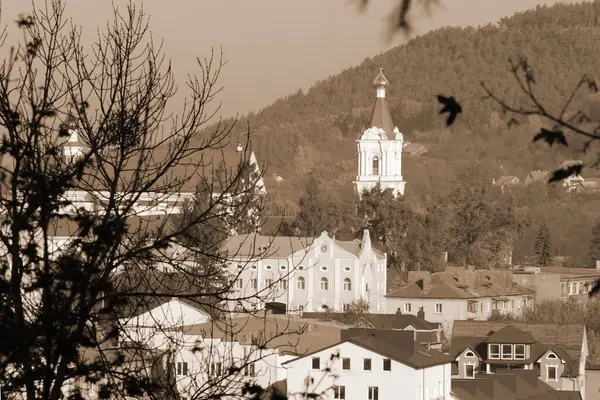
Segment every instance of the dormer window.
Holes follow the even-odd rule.
[[[502,355],[502,359],[512,359],[513,357],[513,349],[512,345],[508,344],[503,344],[501,345]]]
[[[525,349],[525,345],[521,344],[518,344],[514,346],[514,358],[517,360],[524,360],[526,357]]]
[[[500,345],[496,344],[490,344],[488,350],[488,354],[490,359],[500,359]]]
[[[328,252],[328,248],[327,244],[322,244],[320,248],[321,253],[326,253]]]
[[[557,359],[558,357],[553,353],[549,353],[547,356],[548,359]]]
[[[475,355],[472,351],[468,351],[465,353],[465,357],[475,357]]]

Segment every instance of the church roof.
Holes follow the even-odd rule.
[[[388,136],[393,133],[394,127],[389,108],[385,95],[381,96],[378,93],[373,109],[371,127],[377,127],[383,129]],[[380,70],[373,83],[379,89],[383,89],[390,84],[383,74],[382,70]]]

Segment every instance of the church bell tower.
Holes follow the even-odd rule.
[[[371,127],[366,130],[357,141],[358,155],[358,174],[355,183],[359,197],[365,190],[369,190],[379,184],[382,190],[391,188],[396,196],[404,195],[405,183],[402,176],[402,163],[403,135],[393,123],[386,98],[386,89],[389,84],[381,68],[373,83],[376,88],[376,97],[372,116]]]

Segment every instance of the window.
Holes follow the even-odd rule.
[[[299,270],[304,270],[304,267],[301,265],[296,268]]]
[[[238,264],[237,267],[238,271],[239,270],[243,269],[243,265],[242,264]]]
[[[368,400],[378,400],[378,387],[373,386],[369,386],[371,387],[368,387]]]
[[[475,357],[474,353],[472,351],[468,351],[465,353],[465,357]]]
[[[266,266],[265,267],[266,270],[271,270],[272,268],[272,266],[270,265],[268,265]]]
[[[568,295],[572,295],[573,293],[573,283],[568,283]]]
[[[220,376],[221,374],[221,363],[211,363],[210,368],[210,375],[214,377],[216,376]]]
[[[547,380],[557,380],[557,367],[555,366],[547,366]]]
[[[371,371],[371,359],[369,358],[364,358],[363,361],[363,370],[366,371]]]
[[[257,266],[256,265],[252,265],[251,268],[252,270],[256,270],[257,268]]]
[[[265,279],[265,287],[269,287],[273,284],[273,280],[271,279]]]
[[[327,271],[328,270],[327,266],[321,266],[321,271]]]
[[[313,357],[312,360],[311,364],[311,368],[314,370],[319,370],[320,368],[320,358],[318,357]]]
[[[342,370],[345,371],[349,371],[351,367],[351,362],[350,358],[342,358]]]
[[[490,344],[489,347],[489,358],[492,359],[499,359],[500,357],[500,346],[497,344]]]
[[[387,358],[383,359],[383,371],[391,371],[391,360]]]
[[[374,156],[372,162],[372,175],[379,175],[379,158],[376,156]]]
[[[352,287],[351,280],[349,278],[345,278],[343,281],[343,290],[346,291],[351,291]]]
[[[350,310],[350,304],[346,303],[344,303],[342,307],[343,308],[343,312],[349,312]]]
[[[186,362],[178,362],[177,365],[177,375],[188,375],[188,363]]]
[[[478,302],[476,301],[469,301],[468,304],[468,312],[471,313],[476,313],[478,309]]]
[[[410,313],[411,311],[411,303],[405,303],[404,306],[404,312]]]
[[[525,349],[525,345],[520,344],[516,344],[514,348],[514,358],[518,360],[522,360],[526,358]]]
[[[435,313],[442,313],[442,305],[441,303],[437,303],[435,306]]]
[[[240,278],[236,280],[236,288],[238,289],[242,289],[243,287],[243,282],[242,278]]]
[[[287,279],[283,279],[279,281],[279,283],[280,289],[285,290],[287,290],[288,284],[288,283]]]
[[[473,378],[474,376],[474,365],[470,364],[466,364],[468,365],[465,365],[465,376],[469,378]]]
[[[255,278],[254,277],[251,281],[251,288],[254,289],[258,289],[258,280]]]
[[[501,345],[502,355],[502,359],[511,359],[513,358],[512,349],[512,345],[508,344],[503,344]]]
[[[334,399],[345,399],[345,386],[335,386],[333,387],[334,395]]]
[[[329,290],[328,289],[328,279],[324,277],[320,279],[320,290],[325,291]]]
[[[549,353],[547,356],[548,359],[557,359],[557,356],[553,353]]]
[[[328,249],[328,248],[327,244],[322,244],[320,248],[321,252],[323,253],[327,253]]]
[[[297,289],[300,290],[305,290],[305,279],[303,277],[299,277],[297,280]]]
[[[562,283],[561,286],[561,296],[563,296],[563,297],[567,295],[567,287],[566,283]]]
[[[514,304],[515,304],[514,300],[511,300],[510,307],[513,311],[515,309]]]
[[[285,270],[288,268],[284,265],[281,265],[280,268],[280,270]]]
[[[343,269],[344,272],[350,272],[351,268],[349,266],[345,266]]]
[[[523,298],[523,307],[526,308],[528,307],[528,300],[527,298]]]
[[[256,376],[256,371],[254,362],[249,364],[247,364],[245,368],[245,374],[248,376]]]

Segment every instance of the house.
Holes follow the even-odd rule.
[[[407,330],[414,332],[414,339],[416,342],[433,349],[441,350],[445,340],[445,334],[441,323],[430,322],[426,320],[424,311],[421,308],[416,315],[402,312],[399,308],[395,314],[372,314],[368,313],[364,314],[352,313],[303,313],[302,318],[309,320],[319,320],[336,322],[347,326],[351,326],[355,328],[372,329]]]
[[[404,144],[403,149],[403,153],[405,153],[412,156],[420,156],[428,152],[428,150],[424,145],[417,143],[412,143],[408,141],[405,141]]]
[[[211,316],[208,312],[201,309],[198,304],[186,299],[174,298],[161,304],[160,304],[146,312],[135,316],[128,316],[119,320],[119,326],[121,327],[120,338],[120,342],[127,342],[131,341],[136,343],[149,345],[150,348],[159,348],[162,346],[152,343],[157,332],[163,332],[174,328],[204,323],[210,320]]]
[[[288,396],[293,396],[299,393],[308,392],[324,393],[322,399],[343,399],[350,400],[367,399],[371,400],[384,399],[450,399],[450,379],[452,359],[447,355],[414,342],[412,332],[400,330],[371,330],[356,329],[342,331],[341,341],[284,363],[287,370],[287,386]]]
[[[447,267],[444,272],[431,273],[427,271],[409,271],[408,280],[408,285],[386,295],[386,307],[387,313],[393,313],[400,308],[403,313],[413,313],[422,308],[430,321],[444,324],[444,329],[449,329],[453,321],[462,319],[481,320],[487,320],[493,311],[505,313],[519,314],[524,308],[533,306],[534,292],[513,282],[512,271],[508,270],[475,270],[471,268]]]
[[[372,247],[369,232],[365,229],[362,240],[346,241],[337,240],[324,231],[318,238],[306,237],[266,236],[255,234],[230,236],[222,248],[224,255],[228,261],[226,268],[236,291],[237,298],[245,298],[238,303],[238,308],[250,310],[263,308],[265,302],[276,302],[286,304],[287,310],[294,312],[331,311],[340,312],[348,310],[353,301],[363,300],[367,302],[371,311],[377,313],[385,313],[385,300],[383,296],[386,287],[387,265],[387,255]]]
[[[509,187],[518,185],[520,183],[520,179],[519,178],[515,176],[504,175],[497,178],[498,179],[494,178],[492,182],[493,185],[501,188],[502,192],[504,192],[505,188],[505,187]]]
[[[547,300],[553,300],[573,298],[584,301],[588,299],[590,290],[594,287],[595,282],[600,279],[600,263],[594,268],[540,267],[526,266],[513,269],[513,281],[519,285],[533,290],[535,293],[534,297],[536,302]]]
[[[453,378],[472,379],[481,374],[494,374],[500,369],[523,370],[534,370],[539,379],[557,390],[579,392],[583,400],[585,400],[585,370],[588,353],[588,344],[585,326],[581,324],[560,325],[556,324],[535,324],[523,323],[505,324],[501,322],[469,321],[454,321],[449,355],[453,358],[452,373]]]
[[[455,400],[478,400],[487,399],[491,400],[495,399],[510,400],[538,399],[553,400],[581,400],[581,394],[577,391],[558,391],[538,378],[536,371],[532,370],[518,370],[500,369],[494,374],[478,374],[475,379],[471,378],[452,378],[452,395]]]
[[[596,178],[588,178],[584,181],[574,182],[572,191],[576,193],[597,193],[600,189],[600,179]]]
[[[524,180],[524,184],[528,185],[534,183],[547,183],[548,180],[550,176],[551,172],[547,170],[539,170],[535,171],[530,171],[527,175]]]
[[[297,317],[286,315],[270,315],[260,311],[253,315],[247,314],[233,315],[205,323],[185,327],[177,332],[179,339],[171,341],[171,348],[174,354],[173,360],[176,372],[176,385],[180,397],[188,397],[198,390],[214,386],[204,395],[215,398],[239,396],[245,383],[253,383],[265,388],[281,387],[281,383],[287,379],[287,370],[282,366],[285,362],[338,342],[343,326],[335,324],[314,322],[308,323]],[[173,342],[179,343],[173,350]]]

